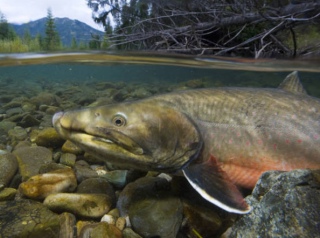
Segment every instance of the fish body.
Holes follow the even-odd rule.
[[[170,93],[132,102],[127,102],[55,114],[53,118],[53,125],[61,136],[72,141],[93,155],[115,164],[135,169],[160,171],[173,173],[181,170],[190,183],[204,198],[228,211],[238,213],[246,213],[250,211],[237,187],[253,188],[262,173],[269,170],[289,170],[305,168],[320,169],[320,100],[307,95],[300,82],[295,71],[287,77],[278,89],[228,88],[197,89]]]

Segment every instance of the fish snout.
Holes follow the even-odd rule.
[[[58,112],[53,115],[52,122],[53,126],[56,125],[56,124],[64,114],[64,112],[60,111],[62,112]]]

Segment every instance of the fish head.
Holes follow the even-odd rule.
[[[189,117],[175,109],[160,103],[139,101],[137,102],[130,102],[87,108],[79,110],[56,113],[53,118],[53,124],[58,133],[64,138],[73,142],[90,154],[106,161],[122,167],[138,169],[147,171],[151,170],[155,171],[172,172],[179,170],[188,164],[197,157],[202,147],[202,139],[197,127]]]

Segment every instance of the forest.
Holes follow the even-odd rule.
[[[32,37],[26,32],[24,37],[18,37],[10,27],[4,16],[0,11],[0,52],[14,52],[70,50],[110,50],[153,51],[169,53],[177,53],[197,55],[228,56],[237,56],[255,58],[279,58],[316,57],[320,55],[320,0],[207,0],[81,0],[86,2],[87,6],[92,10],[92,16],[95,22],[104,26],[105,32],[105,38],[93,35],[91,41],[86,44],[73,41],[71,46],[66,47],[62,45],[55,27],[51,10],[48,11],[45,36]]]
[[[53,15],[51,9],[47,9],[47,15],[45,25],[45,32],[44,36],[39,33],[35,36],[31,36],[29,30],[25,31],[22,37],[19,37],[6,19],[4,15],[0,11],[0,52],[3,53],[39,52],[50,51],[68,51],[91,50],[97,50],[106,49],[107,45],[105,39],[101,39],[100,35],[91,35],[91,40],[88,42],[80,41],[79,43],[73,36],[72,40],[71,45],[64,45],[61,40],[61,38],[58,31],[57,31]]]
[[[320,54],[320,0],[221,0],[138,0],[86,0],[88,5],[92,10],[94,20],[99,24],[103,24],[111,48],[129,50],[146,50],[192,54],[206,54],[218,56],[241,56],[258,58],[267,57],[293,58],[299,56],[314,56]]]

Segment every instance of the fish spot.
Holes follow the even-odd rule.
[[[290,144],[290,140],[286,139],[288,140],[285,140],[285,142],[286,144]]]
[[[298,143],[302,143],[302,140],[298,139],[300,140],[297,140]]]
[[[274,144],[273,147],[274,150],[277,150],[277,144]]]
[[[316,134],[312,137],[314,137],[314,139],[318,140],[319,139],[319,135]]]

